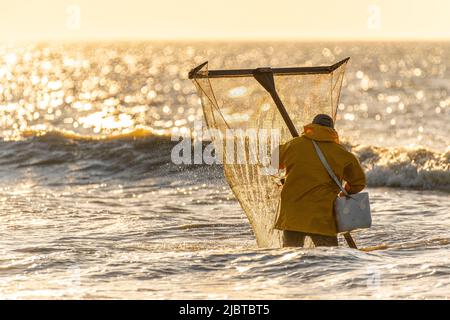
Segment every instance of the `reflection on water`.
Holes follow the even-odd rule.
[[[449,113],[450,97],[448,93],[449,75],[447,68],[450,46],[445,43],[392,43],[388,45],[381,43],[339,43],[316,44],[289,43],[229,44],[121,43],[95,45],[91,44],[39,45],[0,48],[0,125],[3,137],[17,139],[23,131],[36,130],[40,132],[52,129],[68,130],[85,135],[105,135],[125,133],[141,128],[160,134],[184,130],[202,116],[198,97],[187,76],[188,71],[197,64],[209,59],[211,68],[248,68],[262,66],[296,66],[329,65],[346,56],[351,56],[342,92],[338,125],[341,134],[360,143],[395,146],[399,140],[403,146],[423,145],[441,151],[448,147],[449,126],[444,122]],[[231,95],[243,95],[246,87],[234,89]]]
[[[68,187],[62,191],[18,185],[2,191],[2,216],[1,233],[9,236],[1,239],[2,250],[0,292],[4,298],[56,297],[99,298],[113,297],[122,298],[333,298],[417,298],[448,297],[450,282],[448,267],[449,234],[448,195],[438,193],[426,195],[417,191],[395,191],[391,189],[370,189],[374,219],[373,229],[356,233],[356,240],[361,247],[386,243],[395,245],[390,249],[366,253],[347,249],[342,238],[341,248],[303,249],[258,249],[248,224],[237,203],[230,198],[230,191],[221,184],[172,188],[161,188],[142,183],[126,183]]]
[[[423,44],[295,43],[210,44],[138,43],[96,44],[35,45],[19,47],[0,47],[0,156],[0,297],[7,298],[339,298],[449,298],[450,287],[448,261],[450,220],[449,211],[449,136],[449,45],[444,43]],[[354,233],[360,247],[388,244],[388,249],[366,253],[347,249],[341,238],[341,248],[311,249],[258,249],[247,220],[224,181],[221,168],[202,165],[178,166],[170,163],[170,151],[173,145],[164,134],[185,130],[202,117],[198,97],[186,74],[192,67],[208,59],[212,68],[233,68],[330,64],[346,56],[352,56],[342,92],[338,124],[342,139],[359,145],[353,147],[367,173],[374,221],[372,229]],[[229,94],[246,94],[246,88],[237,88]]]

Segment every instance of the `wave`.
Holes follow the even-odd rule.
[[[102,141],[125,140],[130,140],[156,137],[165,135],[159,134],[150,128],[141,127],[131,130],[119,133],[114,133],[107,135],[85,135],[68,130],[54,128],[49,130],[45,127],[40,129],[38,128],[24,130],[15,135],[13,135],[5,140],[16,141],[37,138],[43,141],[57,140],[90,141]]]
[[[46,177],[54,182],[63,176],[76,183],[89,182],[94,180],[112,177],[136,179],[140,173],[152,172],[165,165],[171,158],[164,155],[170,152],[170,146],[167,142],[167,138],[158,136],[141,130],[125,134],[106,137],[100,136],[84,136],[71,132],[59,130],[40,131],[35,130],[23,132],[20,140],[10,141],[2,141],[0,151],[0,169],[7,174],[14,170],[17,175],[21,174],[20,169],[33,170],[43,181]]]
[[[385,148],[370,146],[359,145],[352,148],[352,151],[356,154],[365,170],[368,185],[372,187],[379,187],[383,186],[408,188],[450,190],[450,151],[442,153],[432,151],[422,147],[416,148]]]
[[[31,169],[39,173],[42,177],[46,175],[55,176],[54,180],[60,179],[59,175],[70,176],[76,184],[81,181],[88,182],[97,179],[112,178],[132,180],[151,177],[158,178],[168,177],[179,180],[188,179],[194,182],[210,181],[223,178],[221,165],[174,165],[170,158],[172,148],[179,142],[170,140],[170,136],[156,134],[149,129],[141,128],[125,133],[106,136],[84,136],[73,132],[61,130],[30,130],[22,133],[20,140],[8,141],[0,141],[0,169],[6,176],[13,177],[14,170]],[[424,148],[388,148],[364,145],[347,146],[355,153],[365,170],[369,187],[388,187],[411,188],[430,190],[450,190],[450,151],[440,153]]]

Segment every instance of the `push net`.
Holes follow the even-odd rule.
[[[193,80],[201,99],[206,125],[228,139],[215,139],[216,149],[221,143],[220,150],[231,150],[236,154],[245,150],[245,156],[238,159],[222,159],[225,177],[232,191],[239,202],[251,225],[259,247],[281,247],[281,232],[273,228],[277,213],[281,190],[274,176],[268,173],[267,160],[271,158],[271,153],[278,144],[287,142],[295,136],[282,114],[283,108],[297,131],[301,133],[304,125],[309,124],[317,113],[327,114],[336,119],[337,109],[347,58],[331,66],[318,67],[246,69],[238,70],[209,70],[206,62],[191,71],[189,77]],[[258,150],[265,147],[265,159],[260,159],[257,152],[257,161],[250,157],[251,149]],[[257,79],[259,75],[267,76],[266,85]],[[230,134],[235,144],[229,149]],[[243,131],[253,133],[250,139]],[[225,158],[225,151],[220,155]],[[272,134],[276,133],[276,140]]]

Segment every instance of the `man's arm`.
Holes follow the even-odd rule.
[[[366,178],[363,169],[360,164],[357,158],[352,154],[352,159],[351,163],[347,165],[344,169],[344,174],[343,179],[348,182],[345,187],[346,191],[350,194],[354,194],[360,192],[365,188],[366,184]]]

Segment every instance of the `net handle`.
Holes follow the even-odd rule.
[[[276,90],[275,85],[272,69],[270,68],[259,68],[254,70],[253,74],[254,78],[258,81],[271,96],[277,107],[292,136],[297,137],[299,136],[298,132],[294,124],[282,102]]]

